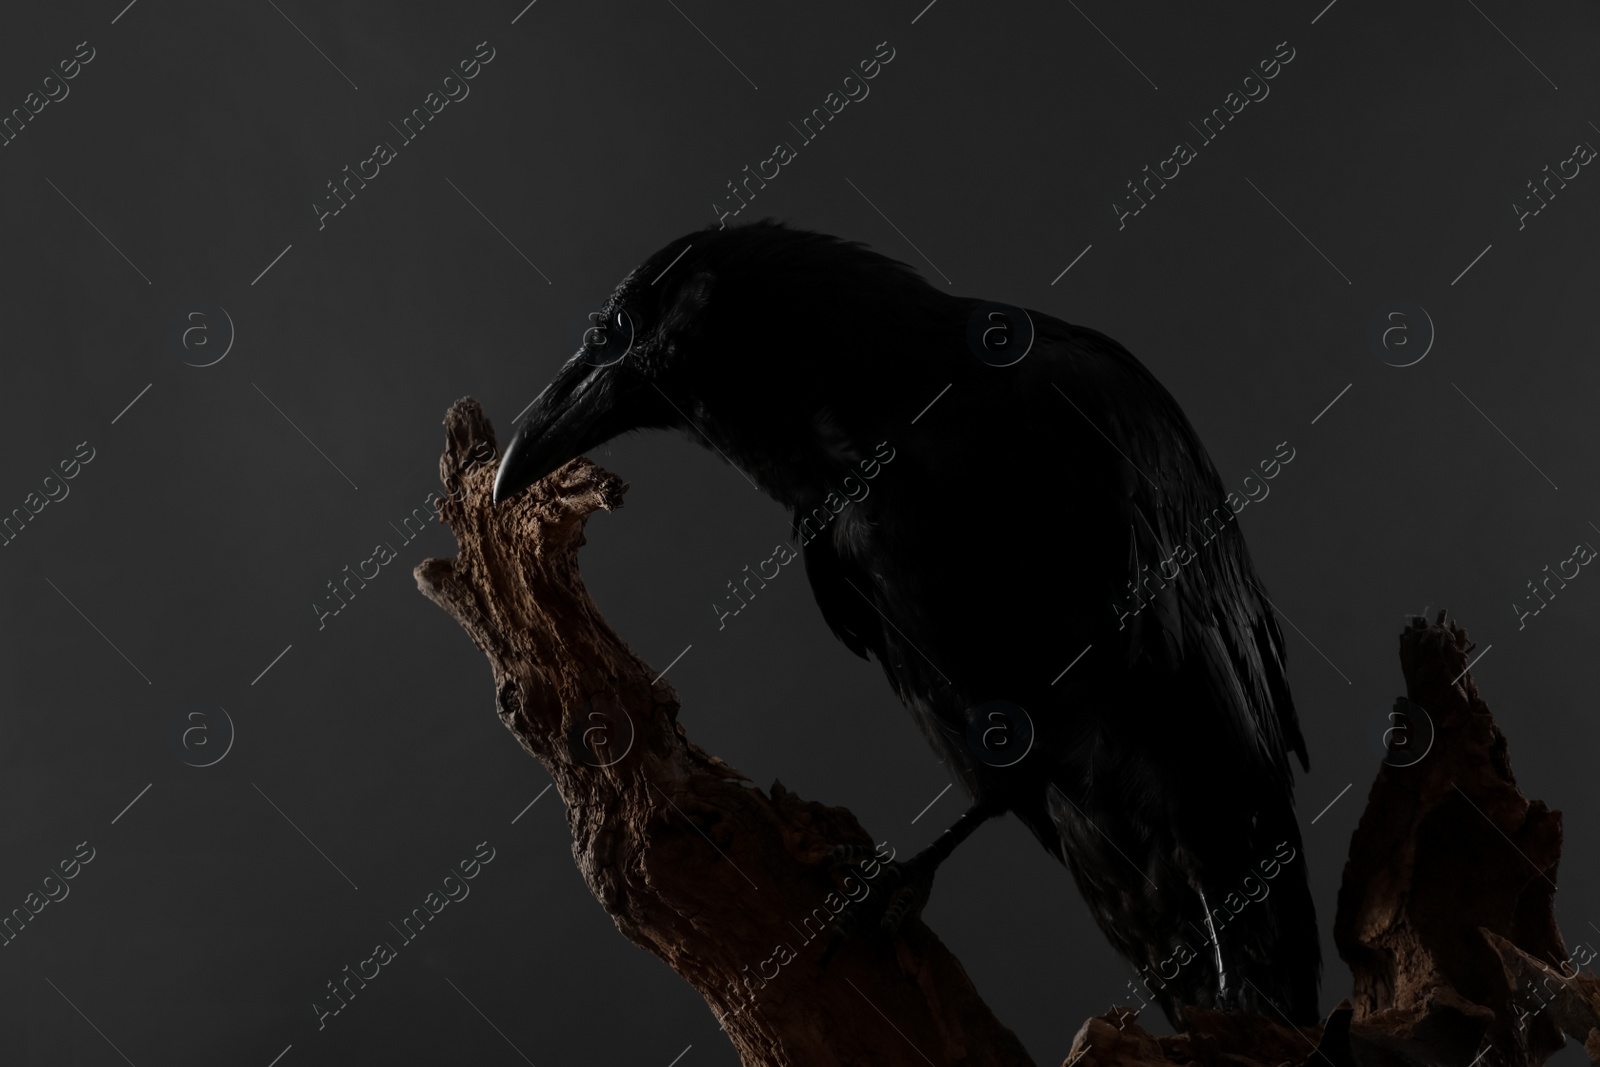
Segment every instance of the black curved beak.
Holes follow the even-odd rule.
[[[498,505],[579,455],[613,437],[627,427],[612,429],[615,394],[605,368],[594,366],[577,357],[568,363],[537,399],[503,454],[493,489],[493,501]]]
[[[577,457],[624,433],[638,429],[675,427],[678,421],[672,404],[639,368],[626,361],[595,365],[581,352],[567,363],[535,402],[504,452],[493,488],[493,500],[498,505]]]

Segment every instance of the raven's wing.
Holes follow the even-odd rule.
[[[804,545],[807,574],[823,618],[847,648],[882,661],[901,696],[937,687],[947,678],[983,679],[1011,671],[1003,689],[1020,697],[1041,665],[1088,643],[1122,650],[1119,675],[1168,679],[1171,714],[1189,716],[1196,731],[1225,734],[1249,778],[1259,772],[1292,789],[1286,752],[1306,755],[1286,677],[1283,641],[1214,467],[1180,406],[1150,372],[1115,341],[1095,331],[1030,311],[1038,335],[1031,353],[1009,370],[982,366],[964,350],[948,354],[957,384],[922,425],[881,425],[873,431],[907,446],[880,489],[858,507],[870,516],[872,550],[840,552],[832,525]],[[1149,563],[1151,574],[1184,543],[1194,557],[1121,626],[1112,603],[1129,600],[1129,585]],[[1001,625],[985,622],[991,603],[1019,609]],[[946,726],[958,725],[961,708],[934,702]],[[1203,542],[1208,521],[1217,534]]]
[[[1136,961],[1205,923],[1270,853],[1286,863],[1302,849],[1294,811],[1290,751],[1308,761],[1286,676],[1284,643],[1236,520],[1246,498],[1229,494],[1188,419],[1161,383],[1116,342],[1094,331],[1037,315],[1039,349],[1018,366],[1010,397],[1030,440],[1062,468],[1083,467],[1080,514],[1072,516],[1073,540],[1100,569],[1105,606],[1095,652],[1112,651],[1117,668],[1083,679],[1065,704],[1111,693],[1123,731],[1111,752],[1068,761],[1054,785],[1080,798],[1051,808],[1081,890],[1108,936]],[[1304,864],[1274,883],[1272,902],[1229,921],[1219,943],[1231,973],[1247,982],[1242,1003],[1273,1002],[1297,1021],[1315,1019],[1320,950]],[[1166,992],[1181,1003],[1214,1004],[1220,989],[1209,972],[1194,970]],[[1153,897],[1133,906],[1117,877],[1130,855],[1142,864]],[[1098,763],[1114,768],[1114,781],[1083,789]],[[1174,884],[1181,872],[1201,895],[1196,901]],[[1102,836],[1119,840],[1116,857],[1100,853]],[[1062,421],[1050,426],[1051,400]]]
[[[1035,405],[1055,402],[1065,419],[1092,426],[1088,446],[1103,448],[1120,476],[1119,490],[1108,503],[1123,534],[1115,540],[1127,562],[1126,570],[1108,578],[1120,612],[1145,604],[1121,620],[1132,632],[1119,634],[1129,670],[1156,669],[1203,685],[1212,697],[1210,712],[1258,767],[1267,768],[1286,789],[1293,790],[1286,753],[1293,750],[1308,767],[1306,751],[1286,676],[1284,641],[1252,564],[1228,493],[1188,419],[1166,389],[1116,341],[1092,330],[1040,316],[1044,358],[1018,376],[1017,390]]]

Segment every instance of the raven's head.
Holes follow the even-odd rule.
[[[715,448],[774,494],[814,457],[818,436],[825,437],[854,410],[869,422],[885,391],[897,385],[911,398],[922,394],[905,380],[927,372],[928,348],[911,344],[922,360],[912,369],[900,365],[908,340],[946,318],[945,298],[908,267],[854,243],[765,221],[742,226],[697,231],[667,245],[633,270],[608,298],[578,350],[535,401],[505,452],[494,485],[494,501],[501,502],[583,453],[630,430],[673,428]]]

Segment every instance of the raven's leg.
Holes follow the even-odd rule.
[[[895,934],[908,918],[919,915],[931,894],[933,878],[938,867],[983,823],[1004,810],[997,806],[980,803],[972,806],[935,841],[903,864],[893,864],[887,873],[900,880],[900,885],[894,889],[882,920],[884,931]]]
[[[885,934],[891,936],[898,932],[907,920],[919,915],[929,898],[936,869],[983,823],[1006,810],[1002,804],[980,802],[972,806],[934,842],[907,860],[883,862],[884,889],[888,896],[878,926]],[[835,922],[833,933],[823,953],[822,961],[824,965],[855,928],[867,897],[840,912]],[[849,846],[842,846],[834,850],[833,860],[840,863],[857,862],[865,858],[864,850]]]

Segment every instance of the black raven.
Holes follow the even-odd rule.
[[[912,268],[852,242],[767,221],[688,234],[652,255],[613,291],[578,351],[537,399],[504,455],[493,492],[499,502],[589,449],[632,429],[674,428],[713,448],[793,512],[811,586],[826,623],[853,653],[876,658],[927,738],[975,801],[956,826],[899,870],[920,909],[937,865],[985,819],[1010,811],[1070,870],[1097,923],[1175,1025],[1185,1005],[1236,1008],[1315,1023],[1321,951],[1293,807],[1290,751],[1309,766],[1285,674],[1285,646],[1214,466],[1175,400],[1132,355],[1108,336],[1037,312],[951,295],[927,283]],[[887,455],[868,494],[856,498],[847,483]]]

